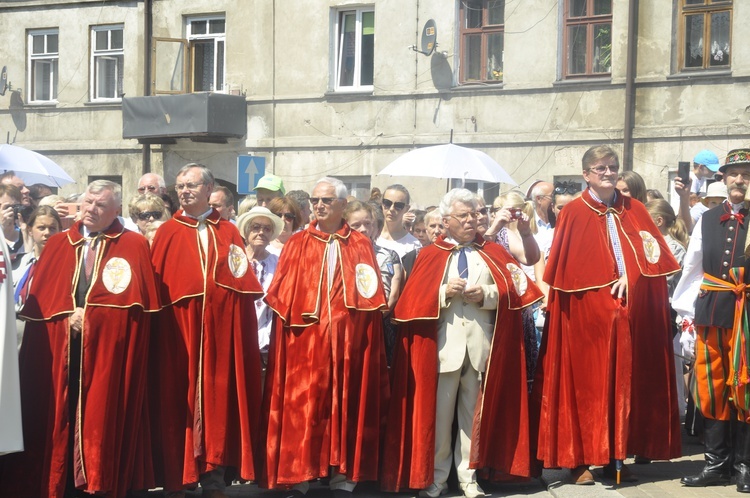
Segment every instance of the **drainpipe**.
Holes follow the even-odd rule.
[[[635,111],[635,86],[634,82],[636,70],[637,60],[638,12],[638,0],[628,0],[628,23],[627,46],[626,74],[625,91],[625,111],[623,137],[623,170],[633,170],[633,134]]]
[[[151,84],[152,46],[153,24],[152,8],[153,0],[144,0],[144,68],[143,95],[148,97],[151,93]],[[151,153],[150,144],[144,143],[142,146],[142,175],[151,172]]]

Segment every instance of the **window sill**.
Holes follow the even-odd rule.
[[[722,78],[731,77],[732,73],[731,69],[722,69],[718,70],[701,70],[697,71],[681,72],[665,76],[667,80],[674,80],[678,81],[680,80],[687,81],[697,79],[703,79]]]
[[[342,97],[353,96],[374,95],[374,88],[361,88],[359,89],[346,90],[340,89],[330,90],[325,93],[325,97]]]
[[[468,82],[464,83],[460,83],[459,85],[452,87],[452,91],[471,91],[494,90],[503,89],[504,83],[502,82]]]
[[[115,100],[96,100],[84,102],[84,106],[92,106],[113,107],[118,107],[122,105],[122,99],[117,99]]]
[[[612,83],[611,76],[606,76],[602,77],[584,77],[578,78],[570,77],[567,79],[552,82],[553,87],[556,86],[560,87],[569,86],[599,86],[608,85]]]
[[[55,108],[59,105],[59,101],[34,101],[23,104],[25,107],[42,108]]]

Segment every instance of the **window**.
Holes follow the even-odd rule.
[[[344,184],[348,191],[349,195],[353,196],[362,201],[367,201],[370,197],[371,176],[340,176],[338,177]]]
[[[460,7],[460,54],[460,83],[485,82],[503,82],[503,65],[505,0],[461,0]]]
[[[682,4],[681,17],[682,40],[681,63],[681,69],[686,70],[720,68],[728,68],[730,64],[730,55],[731,35],[730,31],[732,8],[732,1],[724,0],[680,0]]]
[[[360,8],[355,10],[338,11],[335,24],[335,82],[334,89],[339,90],[372,90],[373,86],[374,52],[374,11],[370,8]]]
[[[226,22],[224,16],[212,16],[199,18],[188,18],[187,23],[187,35],[191,56],[191,86],[193,92],[208,91],[220,92],[224,91],[226,27]]]
[[[119,100],[123,92],[123,67],[124,57],[123,34],[123,26],[98,26],[91,29],[91,37],[92,54],[91,63],[91,92],[92,100]]]
[[[58,76],[58,29],[30,31],[28,35],[29,52],[28,70],[29,80],[28,85],[30,102],[54,102],[57,98]]]
[[[564,77],[604,76],[611,73],[611,56],[612,0],[565,0],[563,41],[564,53]]]

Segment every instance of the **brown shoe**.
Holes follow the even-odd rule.
[[[571,483],[578,485],[593,485],[595,481],[593,476],[589,469],[588,465],[582,465],[571,470]]]

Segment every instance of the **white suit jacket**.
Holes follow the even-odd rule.
[[[460,294],[446,300],[445,294],[446,284],[450,278],[458,278],[458,250],[454,250],[449,259],[440,290],[440,305],[441,309],[438,321],[437,342],[439,365],[439,373],[452,372],[461,368],[467,351],[472,367],[479,372],[484,372],[492,338],[498,300],[498,290],[487,265],[481,257],[473,248],[467,247],[465,251],[467,258],[468,272],[467,287],[481,285],[484,293],[483,303],[473,303],[465,302]]]

